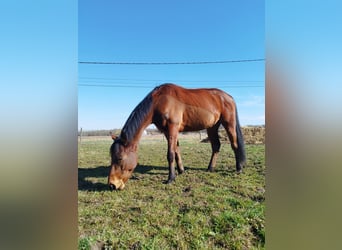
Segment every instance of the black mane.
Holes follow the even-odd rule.
[[[125,141],[130,142],[133,138],[137,132],[137,130],[141,127],[143,122],[146,120],[146,116],[148,115],[151,110],[152,104],[152,94],[158,87],[153,90],[137,105],[128,118],[121,132],[120,138]]]

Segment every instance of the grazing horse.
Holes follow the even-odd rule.
[[[183,173],[184,169],[180,153],[178,138],[178,133],[184,131],[195,131],[207,129],[208,136],[211,143],[212,153],[208,168],[211,173],[214,169],[220,148],[220,144],[218,132],[219,126],[223,125],[228,135],[235,156],[237,173],[240,173],[246,160],[243,137],[239,123],[236,105],[232,97],[221,90],[213,88],[187,89],[173,84],[163,84],[152,90],[138,105],[132,112],[128,118],[121,132],[120,136],[116,138],[110,148],[111,160],[111,165],[108,180],[109,189],[113,189],[122,190],[137,165],[138,159],[137,155],[138,143],[146,127],[152,123],[166,136],[168,145],[167,156],[169,171],[167,183],[174,181],[176,176],[175,171],[175,164],[179,174]]]

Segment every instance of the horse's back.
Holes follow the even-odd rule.
[[[154,117],[158,124],[155,125],[162,127],[169,123],[178,124],[180,131],[194,131],[208,128],[214,126],[220,119],[222,112],[225,112],[227,102],[233,102],[233,99],[226,93],[221,90],[213,88],[208,88],[188,89],[172,84],[163,84],[157,88],[154,94],[155,104],[155,108],[158,117]]]
[[[157,96],[171,96],[175,98],[179,101],[185,104],[190,105],[202,107],[209,107],[214,104],[217,108],[222,102],[222,100],[226,100],[233,101],[233,99],[230,95],[223,91],[219,89],[215,88],[196,88],[192,89],[184,88],[180,86],[170,83],[165,84],[161,85],[157,88]]]

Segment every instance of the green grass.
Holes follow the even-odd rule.
[[[169,185],[163,184],[168,175],[166,156],[166,141],[143,139],[140,144],[139,153],[139,165],[123,191],[113,192],[109,191],[106,185],[110,158],[109,153],[110,139],[96,140],[84,140],[79,146],[78,224],[79,238],[79,249],[89,249],[96,244],[104,249],[264,249],[265,243],[265,168],[264,145],[246,145],[247,165],[243,174],[237,175],[235,171],[235,162],[232,150],[228,144],[223,142],[215,173],[209,173],[205,171],[210,157],[210,143],[200,143],[195,139],[184,138],[180,140],[182,156],[186,171],[183,175],[179,175],[174,183]]]

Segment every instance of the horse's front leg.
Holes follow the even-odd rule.
[[[177,144],[175,157],[177,166],[178,173],[180,174],[184,173],[185,169],[184,171],[184,167],[182,161],[180,151],[179,142],[177,139]]]
[[[169,168],[169,173],[168,180],[165,182],[168,184],[174,181],[176,177],[175,172],[175,163],[177,148],[177,137],[178,131],[171,127],[166,135],[168,143],[167,159]]]

